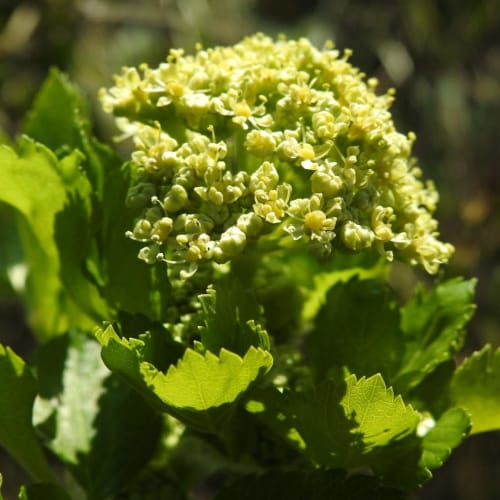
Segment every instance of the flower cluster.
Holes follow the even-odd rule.
[[[339,248],[356,252],[374,247],[390,261],[394,256],[433,273],[450,258],[454,247],[438,240],[437,223],[433,217],[438,195],[432,183],[420,181],[421,173],[410,154],[415,135],[396,132],[389,110],[392,94],[376,95],[376,79],[368,79],[348,62],[349,52],[340,53],[329,43],[320,51],[306,39],[275,41],[259,33],[231,47],[220,47],[204,50],[199,46],[193,56],[174,49],[159,67],[124,68],[114,87],[100,92],[104,110],[116,114],[118,125],[133,138],[136,150],[131,157],[136,170],[135,185],[131,188],[126,202],[141,214],[128,236],[145,243],[139,255],[148,263],[160,260],[181,265],[185,277],[194,272],[202,261],[225,262],[241,254],[248,245],[268,239],[282,243],[287,239],[302,242],[324,256]]]

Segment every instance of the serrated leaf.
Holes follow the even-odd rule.
[[[381,486],[376,478],[358,475],[347,477],[345,472],[340,470],[323,470],[319,469],[310,471],[306,470],[296,471],[271,471],[259,476],[249,476],[241,478],[225,488],[216,496],[214,500],[252,500],[257,498],[261,500],[274,500],[278,498],[283,498],[289,500],[320,500],[331,499],[354,500],[401,500],[406,497],[401,491]]]
[[[255,321],[260,317],[259,305],[253,293],[243,286],[239,280],[231,275],[218,281],[215,286],[215,290],[200,297],[200,301],[205,315],[205,325],[200,330],[201,341],[205,347],[213,353],[218,353],[222,348],[243,356],[251,346],[260,347],[265,350],[270,350],[269,338],[262,326]]]
[[[405,338],[405,352],[401,359],[401,367],[393,383],[394,387],[401,393],[405,393],[410,389],[416,386],[439,365],[454,357],[463,345],[465,327],[476,309],[473,303],[475,280],[464,280],[457,278],[438,285],[426,293],[420,289],[406,306],[402,310],[402,328]]]
[[[313,462],[322,466],[335,467],[352,467],[377,466],[384,453],[389,460],[394,456],[412,455],[416,464],[420,455],[417,446],[415,430],[420,418],[418,413],[404,403],[400,396],[395,396],[391,388],[388,389],[379,374],[372,377],[357,380],[355,376],[350,376],[344,381],[338,379],[325,381],[317,385],[313,391],[282,394],[277,390],[256,391],[247,405],[247,409],[272,428],[274,432],[289,440],[300,451],[308,456]]]
[[[37,390],[37,384],[23,360],[13,352],[10,348],[6,348],[0,344],[0,443],[36,480],[51,480],[51,472],[34,431],[31,421],[33,404]]]
[[[455,373],[450,385],[450,396],[454,404],[463,408],[470,413],[472,426],[471,434],[475,434],[488,431],[500,430],[500,348],[493,350],[488,344],[480,351],[474,353],[462,363]]]
[[[467,414],[460,408],[452,408],[443,414],[431,429],[425,435],[422,440],[423,446],[423,450],[421,463],[425,468],[434,469],[442,466],[444,462],[448,459],[453,449],[459,445],[467,435],[470,428],[470,420]]]
[[[339,283],[328,292],[325,303],[317,315],[315,328],[307,340],[306,350],[311,359],[311,365],[318,379],[323,379],[331,368],[345,366],[353,373],[359,376],[369,376],[379,372],[388,381],[399,363],[403,347],[403,340],[399,326],[400,321],[399,312],[389,287],[378,281],[353,279],[347,283]]]
[[[263,370],[268,371],[273,363],[270,354],[260,349],[250,347],[245,356],[241,357],[229,351],[222,349],[217,357],[209,351],[203,355],[191,349],[187,349],[183,357],[176,366],[170,366],[165,376],[159,373],[154,373],[152,381],[154,386],[171,405],[178,408],[190,408],[196,410],[205,410],[232,402],[254,381]]]
[[[109,368],[124,377],[147,398],[156,404],[159,409],[170,413],[188,423],[213,432],[219,430],[218,426],[231,412],[230,404],[237,400],[259,376],[268,371],[272,365],[272,358],[269,353],[259,348],[251,347],[243,357],[223,349],[217,357],[209,351],[203,355],[188,348],[177,365],[171,365],[166,374],[158,370],[152,364],[140,359],[146,339],[120,339],[111,326],[97,336],[103,347],[102,358]]]
[[[85,103],[77,90],[59,70],[53,68],[36,96],[32,107],[25,120],[22,132],[55,151],[65,145],[74,147],[79,141],[79,123],[86,114]]]
[[[329,381],[319,384],[313,394],[300,394],[292,395],[290,408],[294,415],[294,425],[306,444],[306,453],[318,464],[333,467],[354,467],[370,464],[370,455],[378,449],[413,433],[419,420],[418,413],[404,403],[400,396],[394,396],[392,388],[387,389],[381,375],[357,380],[355,376],[349,376],[343,385]]]
[[[48,447],[65,463],[71,465],[71,469],[91,498],[104,498],[115,493],[137,474],[152,455],[156,447],[161,427],[160,415],[150,408],[139,395],[111,374],[100,359],[100,346],[95,340],[76,331],[69,335],[59,337],[41,347],[38,356],[38,368],[41,397],[37,400],[35,416],[39,431],[45,435]]]

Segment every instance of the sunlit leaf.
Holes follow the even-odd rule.
[[[258,348],[251,347],[243,357],[222,348],[218,356],[210,352],[202,354],[188,348],[177,365],[171,365],[166,373],[161,372],[151,364],[141,359],[141,352],[147,339],[120,339],[110,326],[97,336],[103,347],[102,354],[104,361],[111,370],[124,377],[147,398],[161,409],[192,424],[213,432],[219,430],[218,426],[231,412],[230,404],[237,400],[257,378],[269,370],[272,365],[272,357],[268,352]]]
[[[82,158],[78,151],[58,160],[54,154],[43,146],[26,139],[21,144],[18,153],[6,147],[0,147],[0,200],[14,208],[18,214],[18,228],[21,239],[24,257],[28,268],[26,295],[31,321],[36,333],[43,339],[65,332],[71,325],[92,328],[101,317],[106,316],[106,307],[97,291],[83,276],[81,248],[85,248],[86,227],[82,220],[88,218],[85,204],[80,197],[79,204],[70,205],[71,192],[84,196],[81,186],[85,186],[85,179],[79,168]],[[67,242],[61,248],[56,244],[57,237]]]
[[[353,376],[348,377],[343,384],[327,382],[319,384],[313,394],[296,394],[291,397],[291,409],[294,413],[294,422],[297,430],[304,440],[307,452],[316,463],[333,467],[358,466],[371,462],[369,456],[378,449],[413,433],[419,420],[417,412],[403,402],[400,396],[395,396],[391,388],[386,388],[384,380],[378,375],[368,378],[362,378],[358,380]]]

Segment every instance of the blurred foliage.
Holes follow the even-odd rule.
[[[500,0],[251,0],[110,0],[0,0],[0,140],[15,136],[34,95],[52,65],[63,69],[83,88],[91,102],[100,134],[110,139],[116,131],[95,102],[97,89],[111,83],[111,75],[122,66],[146,62],[157,65],[171,47],[184,47],[188,52],[197,41],[205,45],[233,43],[245,35],[260,31],[272,35],[282,32],[291,37],[306,36],[320,46],[327,39],[334,39],[339,48],[353,48],[352,61],[369,75],[379,77],[381,89],[397,88],[397,98],[393,111],[398,128],[403,131],[414,130],[418,136],[415,152],[424,171],[436,180],[441,196],[438,216],[443,239],[456,245],[457,253],[447,273],[479,277],[478,312],[473,323],[471,350],[486,342],[500,346],[500,230],[500,127]],[[484,471],[500,466],[500,460],[489,465],[493,451],[483,444],[485,458],[479,459],[477,450],[465,455],[475,460],[468,465],[457,455],[443,471],[442,476],[454,475],[457,479],[443,490],[437,481],[421,494],[427,498],[500,498],[495,476]],[[414,282],[413,271],[396,266],[393,285],[402,290]],[[460,479],[464,468],[475,473],[475,490],[471,493]],[[1,321],[6,331],[12,321]]]

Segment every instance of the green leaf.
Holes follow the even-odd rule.
[[[488,344],[480,351],[474,353],[462,363],[455,373],[450,386],[450,395],[454,404],[463,408],[470,413],[472,425],[471,433],[475,434],[488,431],[500,430],[500,348],[493,350]]]
[[[25,123],[24,132],[62,155],[66,151],[78,150],[82,153],[81,166],[88,178],[91,188],[87,189],[84,198],[82,190],[75,191],[74,186],[66,185],[72,212],[72,217],[61,217],[59,226],[61,236],[57,241],[59,248],[65,252],[62,269],[64,282],[78,297],[78,303],[87,304],[86,297],[95,298],[93,294],[84,292],[97,282],[103,287],[102,292],[112,307],[134,314],[143,314],[155,321],[164,321],[170,287],[163,264],[148,266],[136,257],[141,245],[125,237],[125,232],[131,228],[134,219],[138,214],[124,206],[129,183],[130,171],[112,150],[95,139],[92,134],[85,100],[76,86],[72,84],[66,76],[53,69],[36,98],[33,108]],[[83,271],[85,280],[72,280],[76,264]],[[91,200],[92,204],[91,218],[82,216]],[[104,317],[109,320],[111,315],[109,310]]]
[[[67,199],[63,210],[55,216],[55,238],[61,265],[60,275],[65,291],[80,308],[90,317],[94,319],[96,324],[100,324],[104,319],[111,319],[113,313],[103,299],[99,288],[88,269],[88,260],[92,250],[96,227],[92,205],[93,189],[87,177],[82,172],[79,164],[69,161],[67,156],[59,161],[59,171],[63,181]]]
[[[21,489],[18,496],[19,500],[71,500],[71,497],[59,486],[53,483],[36,483],[30,485],[21,487]]]
[[[206,325],[200,329],[201,339],[204,346],[213,353],[217,353],[223,348],[243,356],[251,346],[259,347],[268,351],[270,347],[268,334],[255,320],[260,316],[259,306],[253,293],[244,287],[238,279],[230,276],[218,281],[215,286],[215,290],[200,297],[200,301],[204,312]]]
[[[36,480],[50,480],[52,475],[35,433],[31,422],[33,403],[37,390],[36,382],[23,360],[19,357],[9,348],[5,348],[0,344],[0,443]]]
[[[354,279],[346,283],[339,283],[328,292],[325,303],[317,315],[315,328],[307,340],[306,350],[311,359],[311,364],[319,380],[327,376],[329,368],[346,366],[349,371],[359,376],[381,373],[385,380],[390,380],[399,362],[403,349],[403,341],[399,327],[399,312],[389,288],[380,282],[371,280],[361,281]]]
[[[297,393],[281,393],[276,390],[255,391],[247,405],[247,410],[254,414],[277,434],[291,442],[299,451],[309,457],[312,462],[321,466],[346,468],[371,467],[383,478],[386,484],[407,489],[414,488],[430,476],[418,464],[421,455],[420,442],[415,431],[420,419],[419,414],[404,403],[400,396],[395,397],[391,388],[387,389],[380,375],[358,380],[353,375],[344,380],[330,380],[320,383],[313,391]],[[397,474],[391,478],[391,470],[397,469]]]
[[[160,373],[154,373],[152,382],[155,388],[161,394],[163,399],[173,406],[179,408],[189,408],[200,411],[219,406],[232,402],[254,381],[263,370],[267,371],[271,366],[271,358],[270,354],[260,349],[250,347],[246,355],[242,358],[232,352],[222,349],[218,357],[209,352],[203,355],[191,349],[187,349],[183,357],[176,366],[170,366],[165,377]]]
[[[137,214],[124,206],[129,183],[130,173],[113,151],[92,137],[85,101],[77,88],[65,76],[56,70],[52,70],[37,97],[32,111],[25,122],[24,132],[62,154],[66,151],[79,150],[84,154],[79,165],[87,175],[90,184],[82,189],[81,180],[65,185],[72,216],[58,218],[58,244],[60,251],[65,253],[62,271],[64,283],[78,298],[77,303],[87,304],[89,298],[95,298],[95,294],[84,292],[98,283],[102,288],[101,292],[112,306],[132,314],[143,314],[155,321],[164,321],[167,305],[169,286],[164,265],[148,266],[138,259],[139,244],[126,238],[124,233],[130,229]],[[75,271],[77,264],[85,279],[71,279],[79,276]],[[112,314],[109,310],[104,316],[108,321]]]
[[[269,353],[259,348],[251,347],[243,358],[222,348],[219,357],[208,351],[203,355],[190,349],[186,350],[181,360],[175,365],[171,365],[166,374],[158,370],[151,364],[141,359],[148,337],[144,336],[140,339],[120,339],[111,326],[98,335],[98,339],[103,346],[102,355],[104,361],[110,369],[122,376],[160,409],[204,430],[215,432],[220,430],[220,423],[230,416],[232,408],[231,404],[239,398],[257,378],[268,371],[272,365],[272,358]]]
[[[335,470],[319,470],[283,471],[272,471],[260,476],[247,476],[226,487],[216,496],[214,500],[251,500],[255,499],[264,500],[274,500],[278,498],[284,498],[288,500],[320,500],[331,499],[354,500],[401,500],[405,497],[401,491],[381,486],[376,478],[358,475],[347,477],[345,471]]]
[[[31,110],[25,120],[23,132],[54,151],[65,145],[72,147],[76,146],[80,140],[80,129],[86,113],[86,105],[82,97],[75,87],[70,83],[66,76],[60,73],[57,69],[53,68],[34,100]]]
[[[53,67],[36,97],[31,110],[24,123],[23,132],[37,141],[58,152],[77,149],[85,155],[84,167],[92,184],[95,193],[101,200],[103,193],[103,183],[105,168],[111,163],[121,164],[114,153],[92,137],[86,102],[78,88],[63,74]]]
[[[443,414],[430,430],[423,436],[423,451],[421,463],[425,468],[434,469],[442,466],[444,462],[448,459],[453,449],[459,445],[467,435],[470,429],[470,420],[467,414],[460,408],[452,408]],[[422,424],[426,425],[426,421],[419,423],[419,431],[421,428]]]
[[[475,280],[464,280],[457,278],[438,285],[427,292],[419,290],[412,299],[402,310],[402,330],[405,337],[406,350],[401,359],[401,367],[393,383],[396,390],[403,394],[420,383],[423,379],[434,371],[437,366],[454,357],[463,345],[465,327],[476,309],[473,303]]]
[[[35,330],[43,337],[48,337],[66,330],[68,321],[60,312],[62,285],[58,277],[60,266],[58,253],[54,241],[54,224],[55,214],[63,209],[65,194],[60,177],[57,173],[57,160],[53,154],[41,146],[25,143],[19,156],[10,148],[0,146],[0,184],[3,188],[0,192],[0,200],[14,207],[24,218],[24,224],[20,227],[25,253],[31,272],[28,279],[27,288],[30,318]],[[39,189],[42,184],[45,189]]]
[[[41,397],[37,400],[35,416],[40,432],[45,433],[48,447],[62,460],[70,465],[75,475],[91,498],[105,498],[117,492],[149,461],[156,448],[161,429],[161,417],[134,391],[111,374],[100,359],[100,346],[95,340],[76,331],[69,335],[59,337],[41,347],[38,356],[38,367]]]
[[[68,254],[62,256],[56,242],[56,232],[60,238],[73,238],[79,243],[78,232],[85,235],[85,226],[81,227],[81,219],[65,211],[69,203],[66,183],[85,182],[79,169],[81,155],[75,152],[59,161],[54,154],[43,146],[27,140],[21,142],[18,154],[6,147],[0,147],[0,200],[13,207],[20,215],[18,227],[25,259],[29,269],[26,290],[30,319],[36,333],[44,340],[65,332],[71,326],[94,327],[105,314],[105,306],[96,290],[82,276],[79,257]],[[72,290],[73,281],[79,297],[84,297],[83,306],[77,305],[67,292]],[[60,235],[67,228],[71,229],[70,234]],[[74,249],[75,242],[69,244],[68,251]],[[62,219],[63,225],[56,227]],[[77,210],[85,210],[83,205]],[[68,281],[63,282],[62,276]]]
[[[419,420],[419,414],[405,404],[400,396],[395,397],[392,388],[387,389],[381,375],[357,380],[355,376],[349,376],[343,384],[329,381],[319,384],[312,394],[292,394],[290,408],[294,414],[293,423],[306,445],[306,453],[318,464],[333,467],[353,467],[371,464],[370,455],[384,447],[413,433]]]

